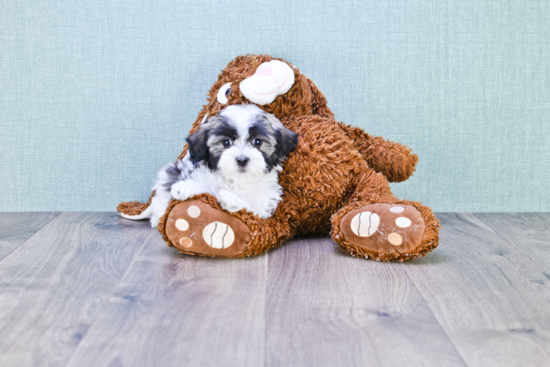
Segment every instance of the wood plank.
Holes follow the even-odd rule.
[[[264,362],[265,291],[267,255],[243,259],[228,259],[197,257],[177,254],[176,250],[165,245],[157,232],[149,243],[140,253],[104,309],[88,332],[70,361],[68,366],[206,366],[261,366]]]
[[[63,213],[58,216],[38,233],[16,249],[0,263],[0,329],[2,333],[0,340],[0,366],[63,365],[72,354],[135,256],[152,232],[148,223],[127,221],[112,213]]]
[[[404,366],[460,366],[464,365],[454,347],[405,271],[406,264],[394,263],[380,263],[362,259],[355,259],[342,252],[330,238],[312,239],[295,240],[269,253],[266,328],[266,358],[268,366]]]
[[[496,233],[521,251],[535,263],[547,270],[543,274],[546,279],[542,278],[541,281],[550,281],[550,213],[506,213],[504,214],[475,214],[475,216],[485,223]]]
[[[45,225],[55,218],[60,213],[48,212],[27,212],[25,213],[0,213],[0,261],[11,252],[41,229]]]
[[[550,358],[550,282],[544,280],[543,269],[516,247],[505,240],[473,214],[438,214],[444,227],[441,234],[441,244],[435,252],[407,266],[406,271],[413,280],[437,318],[457,348],[465,362],[470,366],[546,366]]]

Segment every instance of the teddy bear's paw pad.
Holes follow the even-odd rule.
[[[396,253],[405,254],[416,249],[420,245],[425,229],[425,222],[420,212],[414,207],[409,205],[391,204],[370,204],[351,211],[344,216],[342,220],[341,227],[343,235],[347,241],[355,245],[363,248],[381,253]]]
[[[241,220],[200,201],[190,201],[175,205],[169,214],[166,223],[166,234],[174,247],[184,253],[226,257],[240,256],[247,248],[247,244],[251,238],[250,230]]]

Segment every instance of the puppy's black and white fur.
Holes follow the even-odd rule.
[[[152,227],[157,226],[171,199],[185,200],[199,194],[208,193],[217,198],[221,207],[231,212],[246,209],[262,218],[271,216],[281,199],[282,189],[278,182],[278,174],[282,169],[281,164],[295,148],[298,142],[298,135],[285,127],[281,123],[274,115],[266,113],[255,105],[247,104],[228,106],[216,116],[206,119],[197,132],[188,137],[188,154],[182,159],[165,167],[159,172],[157,181],[153,189],[155,193],[150,206],[141,214],[136,216],[121,215],[126,218],[133,219],[151,218]]]

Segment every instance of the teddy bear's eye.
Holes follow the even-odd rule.
[[[231,83],[226,83],[220,88],[217,94],[217,101],[222,104],[227,104],[228,100],[227,96],[231,95]]]

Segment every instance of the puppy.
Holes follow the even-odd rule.
[[[228,106],[216,116],[206,119],[197,132],[187,137],[188,153],[183,159],[168,165],[159,172],[157,181],[153,189],[155,193],[150,206],[141,214],[136,216],[120,215],[130,219],[141,219],[150,218],[153,227],[157,226],[171,199],[184,200],[199,194],[208,193],[217,198],[221,207],[230,212],[246,209],[264,219],[271,216],[281,199],[282,189],[278,182],[278,174],[282,169],[281,164],[295,148],[298,142],[298,135],[285,127],[281,123],[274,115],[269,114],[252,104]]]

